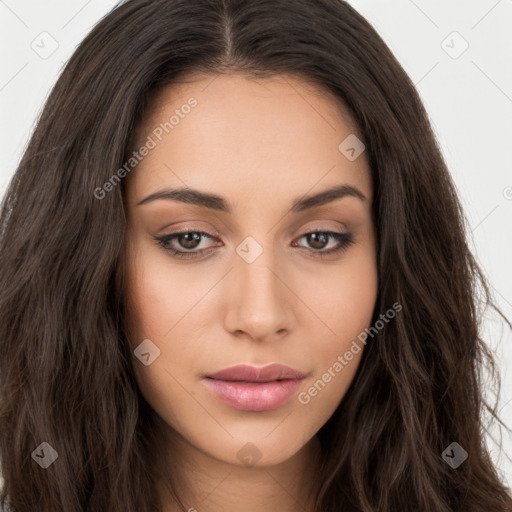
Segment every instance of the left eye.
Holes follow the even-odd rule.
[[[347,233],[314,231],[302,235],[299,239],[306,237],[309,244],[315,249],[322,250],[323,254],[339,251],[354,242],[351,235]],[[339,245],[326,250],[325,248],[329,239],[331,240],[337,241]]]
[[[216,237],[200,231],[185,231],[153,238],[162,248],[178,258],[195,258],[207,253],[211,252],[214,248],[208,248],[198,249],[202,238],[206,238],[219,241]],[[349,246],[354,243],[352,234],[348,233],[325,231],[314,231],[301,235],[298,240],[306,237],[312,249],[300,245],[298,246],[310,250],[314,255],[321,256],[340,252]],[[325,249],[330,239],[338,242],[337,246]],[[183,251],[172,246],[173,241],[177,241],[180,247],[188,251]]]

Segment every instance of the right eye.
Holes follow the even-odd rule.
[[[219,240],[215,237],[207,233],[200,231],[190,231],[183,231],[157,237],[154,238],[164,250],[168,251],[174,256],[178,258],[192,258],[201,256],[206,252],[210,252],[212,249],[202,249],[196,250],[202,237],[206,237],[215,240]],[[171,246],[176,240],[182,248],[188,249],[191,251],[184,251]]]

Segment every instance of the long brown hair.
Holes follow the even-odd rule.
[[[126,334],[123,295],[125,216],[123,181],[99,200],[96,193],[126,161],[130,139],[153,93],[189,72],[227,73],[236,71],[262,77],[285,73],[303,76],[336,95],[346,105],[360,128],[370,162],[375,193],[373,210],[378,240],[379,290],[373,320],[398,301],[404,310],[368,343],[356,375],[342,403],[318,433],[323,453],[315,512],[354,511],[392,512],[400,510],[500,512],[512,510],[512,499],[494,467],[483,438],[485,412],[499,420],[495,409],[483,399],[482,372],[487,367],[498,383],[493,358],[480,336],[479,321],[487,305],[498,311],[484,275],[467,247],[468,226],[452,181],[415,87],[381,38],[364,18],[342,0],[127,0],[103,18],[78,47],[54,87],[3,200],[0,219],[0,456],[4,483],[0,503],[14,512],[160,511],[154,486],[160,463],[155,415],[137,388]],[[455,441],[467,452],[467,459],[455,469],[441,455]],[[37,462],[37,456],[51,457],[51,447],[59,457],[44,470]]]

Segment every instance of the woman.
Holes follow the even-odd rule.
[[[4,482],[0,503],[14,511],[171,511],[267,510],[319,512],[350,511],[512,511],[512,498],[497,474],[482,437],[482,414],[486,406],[479,378],[483,365],[494,361],[478,334],[480,284],[486,304],[493,305],[485,278],[465,243],[465,220],[453,184],[414,86],[380,37],[347,3],[331,0],[126,0],[100,22],[74,53],[51,94],[3,202],[1,214],[0,369],[0,452]]]

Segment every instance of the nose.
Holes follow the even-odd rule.
[[[253,340],[269,342],[280,339],[292,330],[295,319],[295,306],[297,299],[292,291],[293,285],[289,282],[291,278],[277,263],[273,253],[270,249],[265,249],[254,261],[244,259],[237,254],[234,258],[234,268],[230,274],[229,283],[225,292],[226,301],[225,328],[230,332],[240,338],[246,337]]]

